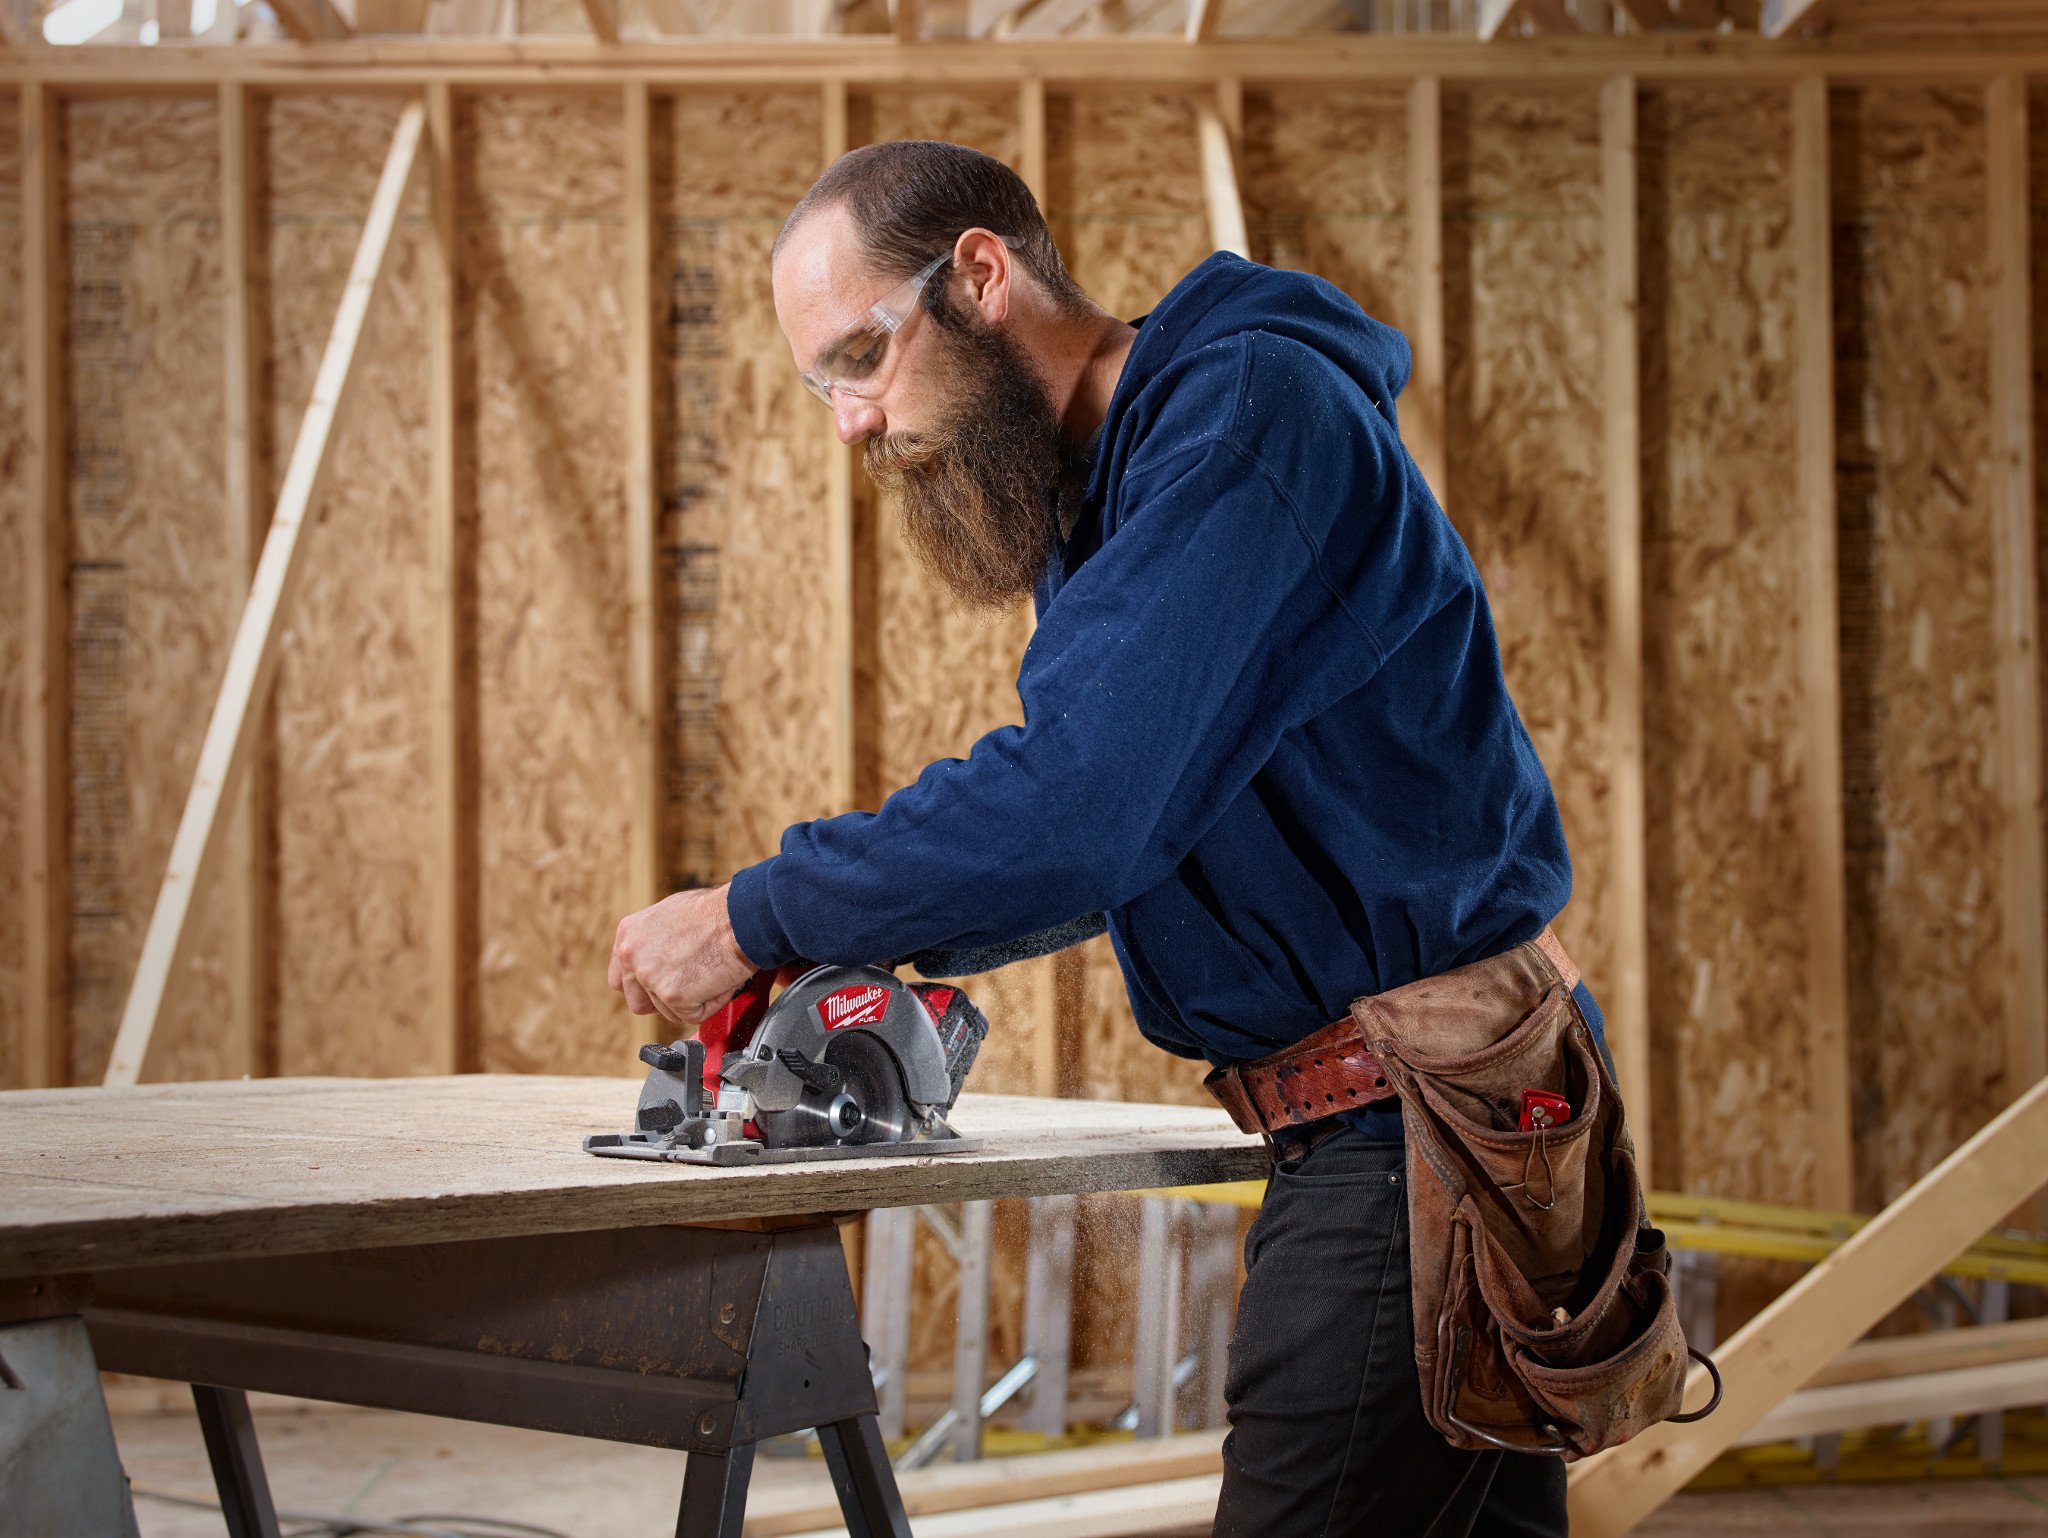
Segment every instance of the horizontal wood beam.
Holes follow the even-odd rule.
[[[2048,1080],[2044,1080],[2007,1108],[1739,1330],[1715,1355],[1727,1388],[1716,1413],[1692,1424],[1660,1423],[1624,1445],[1577,1464],[1570,1474],[1570,1527],[1576,1538],[1620,1538],[1756,1425],[1772,1410],[2043,1184],[2048,1174]],[[1687,1403],[1705,1401],[1704,1373],[1695,1367]]]
[[[303,418],[202,747],[103,1082],[111,1087],[138,1083],[167,987],[187,945],[192,898],[218,864],[228,820],[219,814],[238,790],[279,658],[282,615],[305,573],[303,536],[331,462],[336,429],[359,375],[354,367],[367,310],[383,272],[404,193],[419,155],[424,107],[414,102],[400,116]]]
[[[1738,1445],[1751,1446],[1853,1430],[1905,1424],[1935,1416],[1980,1414],[2037,1405],[2048,1399],[2048,1363],[2037,1358],[1804,1389],[1788,1397],[1745,1434]],[[1968,1334],[1967,1329],[1938,1334]]]
[[[2048,1358],[2048,1318],[2032,1318],[2018,1321],[1928,1331],[1918,1334],[1861,1341],[1844,1352],[1806,1386],[1810,1388],[1860,1383]]]
[[[861,36],[769,42],[723,38],[633,39],[606,46],[588,38],[362,37],[330,43],[165,49],[116,46],[43,49],[0,57],[0,83],[46,81],[62,94],[207,93],[224,80],[240,80],[272,91],[411,87],[439,80],[461,87],[615,87],[636,76],[662,86],[818,83],[841,78],[853,86],[1011,84],[1035,77],[1063,88],[1209,85],[1234,76],[1248,84],[1404,82],[1423,74],[1456,81],[1595,82],[1626,72],[1644,80],[1789,81],[1818,72],[1841,86],[1903,81],[1982,83],[2005,71],[2048,75],[2048,46],[1992,48],[1980,36],[1768,42],[1736,34],[1548,38],[1483,45],[1467,37],[1385,34],[1268,40],[1225,39],[1194,50],[1179,36],[1022,39],[991,47],[983,40],[931,40],[909,51],[884,38]]]

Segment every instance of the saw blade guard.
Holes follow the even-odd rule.
[[[826,1062],[828,1045],[841,1033],[856,1032],[873,1037],[894,1060],[902,1099],[917,1120],[941,1112],[953,1102],[952,1078],[936,1023],[918,995],[894,974],[876,967],[817,966],[795,979],[775,999],[742,1050],[729,1045],[720,1077],[750,1093],[761,1112],[794,1111],[814,1086],[805,1078],[810,1066]]]

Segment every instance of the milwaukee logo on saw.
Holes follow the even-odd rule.
[[[833,1031],[853,1026],[878,1023],[886,1015],[890,990],[880,985],[853,985],[836,990],[820,999],[817,1006],[824,1028]]]

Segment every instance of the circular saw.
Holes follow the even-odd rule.
[[[692,1038],[641,1047],[639,1056],[649,1067],[631,1132],[586,1137],[585,1150],[604,1156],[714,1164],[781,1162],[861,1156],[964,1152],[978,1145],[957,1135],[945,1121],[987,1032],[987,1020],[960,989],[937,983],[907,983],[882,967],[799,966],[755,974]]]

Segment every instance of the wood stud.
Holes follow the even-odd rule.
[[[1417,78],[1408,88],[1408,197],[1410,296],[1411,379],[1399,405],[1404,441],[1441,506],[1450,506],[1444,438],[1447,406],[1443,249],[1441,81],[1433,75]]]
[[[1653,1160],[1652,1050],[1649,1027],[1646,867],[1640,366],[1639,333],[1637,92],[1634,77],[1620,76],[1603,83],[1600,100],[1603,225],[1604,484],[1606,507],[1607,602],[1606,673],[1611,858],[1608,881],[1612,970],[1601,992],[1607,1033],[1643,1179],[1648,1184]]]
[[[860,749],[856,724],[860,718],[855,633],[855,525],[853,448],[838,441],[836,414],[827,416],[821,425],[827,474],[826,489],[829,526],[829,626],[833,674],[831,683],[833,811],[852,810],[858,802]],[[848,91],[845,81],[827,81],[822,88],[821,170],[852,148]]]
[[[1987,212],[1993,286],[1990,343],[1991,434],[1998,732],[1997,763],[2005,820],[2003,898],[2007,1084],[2015,1097],[2048,1074],[2048,877],[2044,877],[2043,705],[2035,478],[2027,87],[2024,76],[2005,72],[1987,87]]]
[[[473,537],[460,435],[463,295],[459,278],[458,179],[455,138],[457,105],[450,87],[442,81],[428,87],[430,204],[434,235],[429,249],[429,307],[430,559],[434,600],[430,741],[435,853],[431,902],[432,1067],[441,1072],[475,1071],[483,1067],[476,997],[480,858],[473,775],[476,762],[477,689],[473,659]]]
[[[1078,946],[1030,962],[1033,1023],[1030,1074],[1031,1093],[1041,1096],[1057,1096],[1071,1089],[1078,1069],[1065,1047],[1075,1029],[1086,963]],[[1042,80],[1028,79],[1018,87],[1020,174],[1043,212],[1049,215],[1050,195],[1048,159],[1046,87]],[[1033,605],[1027,601],[1018,608],[1019,654],[1027,648],[1036,623]]]
[[[660,344],[655,312],[651,101],[647,82],[634,80],[624,88],[626,279],[625,284],[628,465],[625,479],[633,774],[629,901],[641,908],[663,897],[663,739],[666,716],[665,653],[666,616],[661,591],[661,508],[656,489],[656,350]]]
[[[225,357],[225,489],[229,536],[239,543],[241,564],[252,579],[267,532],[270,508],[259,493],[258,424],[263,406],[264,329],[251,280],[260,260],[257,206],[262,170],[255,119],[262,108],[245,85],[225,84],[219,88]],[[273,925],[272,847],[275,774],[268,705],[258,712],[246,786],[233,807],[229,859],[234,886],[229,980],[233,1071],[261,1076],[277,1072],[277,1043],[270,1015],[274,950],[268,939]]]
[[[66,375],[62,353],[66,304],[62,193],[61,105],[51,88],[31,82],[19,91],[22,156],[21,208],[25,446],[27,454],[22,578],[25,792],[22,814],[25,900],[24,1015],[24,1083],[31,1088],[63,1086],[72,1076],[68,987],[71,901],[69,821],[69,579],[70,539],[66,452]]]
[[[1807,898],[1807,1052],[1814,1164],[1810,1200],[1816,1205],[1845,1211],[1854,1205],[1846,956],[1847,938],[1836,546],[1835,418],[1827,81],[1814,75],[1792,87],[1792,216],[1796,279],[1796,496],[1804,538],[1800,639],[1805,728],[1804,761]]]
[[[1239,180],[1237,134],[1225,111],[1241,121],[1241,89],[1235,80],[1219,82],[1216,101],[1198,101],[1196,105],[1200,155],[1213,249],[1250,257],[1250,244]]]

